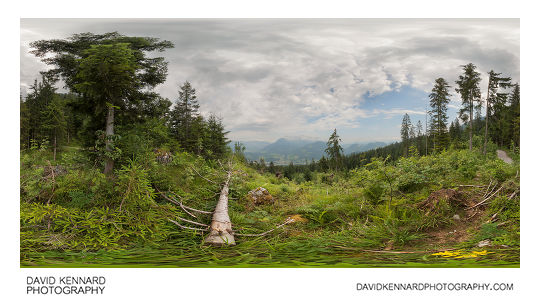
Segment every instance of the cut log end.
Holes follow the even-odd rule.
[[[234,237],[231,233],[225,232],[221,232],[213,231],[204,239],[204,244],[215,246],[231,245],[231,246],[236,244],[235,241]]]

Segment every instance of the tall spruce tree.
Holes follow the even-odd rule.
[[[423,136],[423,126],[421,121],[419,119],[416,126],[416,146],[420,154],[421,152],[422,154],[423,146],[422,142]]]
[[[481,94],[479,84],[481,80],[480,73],[476,71],[476,66],[470,62],[469,64],[461,66],[463,70],[463,74],[459,76],[458,80],[455,83],[459,86],[455,90],[460,94],[462,101],[462,107],[459,113],[462,120],[468,124],[469,138],[469,150],[472,150],[473,123],[474,117],[474,110],[481,102]]]
[[[489,123],[489,119],[492,106],[502,99],[504,93],[497,92],[499,88],[505,89],[511,86],[511,77],[500,77],[501,73],[497,73],[492,70],[487,74],[489,74],[488,87],[486,99],[486,107],[485,128],[484,141],[483,154],[485,155],[487,151],[488,135]]]
[[[520,86],[518,82],[514,87],[510,96],[511,123],[512,140],[516,146],[520,146]]]
[[[77,90],[88,95],[97,102],[99,106],[107,106],[107,111],[105,129],[105,145],[107,153],[112,152],[112,144],[114,133],[114,122],[115,108],[120,108],[126,100],[131,90],[139,85],[137,74],[137,70],[141,68],[137,63],[135,52],[131,49],[127,43],[115,43],[117,44],[99,45],[93,45],[84,52],[85,57],[78,60],[79,66],[75,78],[77,82],[74,86]],[[114,166],[114,159],[108,153],[104,170],[104,174],[111,174]]]
[[[406,112],[402,120],[401,132],[401,136],[403,147],[403,154],[406,158],[408,156],[408,152],[410,136],[410,130],[412,126],[411,121],[409,116]]]
[[[432,92],[429,96],[430,100],[431,111],[431,122],[433,130],[434,148],[434,152],[439,152],[446,148],[448,144],[448,139],[447,122],[448,118],[447,113],[447,106],[450,100],[449,85],[443,78],[438,78],[435,82]]]
[[[28,146],[30,146],[30,140],[33,140],[34,142],[39,144],[44,139],[49,139],[49,132],[43,128],[44,120],[43,112],[44,112],[49,104],[53,99],[55,97],[56,89],[53,82],[50,77],[43,73],[39,83],[36,79],[30,88],[30,92],[27,96],[25,102],[28,109]]]
[[[58,144],[59,137],[62,137],[66,130],[67,126],[67,122],[65,114],[65,106],[61,98],[57,94],[48,104],[42,114],[43,121],[42,126],[44,130],[48,131],[50,136],[53,143],[53,160],[56,161],[57,148]]]
[[[30,128],[30,118],[29,109],[27,104],[23,99],[21,94],[20,99],[20,149],[24,149],[30,146],[30,140],[29,136]]]
[[[34,49],[30,52],[52,67],[45,73],[55,80],[62,78],[67,88],[73,92],[80,94],[80,103],[74,106],[89,117],[90,128],[99,129],[105,127],[107,148],[110,148],[109,138],[114,132],[114,112],[117,107],[123,114],[131,104],[154,99],[148,96],[153,88],[165,81],[167,73],[167,64],[163,57],[146,57],[148,52],[160,52],[173,47],[171,42],[148,37],[131,37],[122,35],[116,32],[101,34],[83,33],[73,35],[65,39],[40,40],[29,44]],[[113,162],[109,157],[103,172],[108,173],[112,172]],[[141,112],[134,111],[135,116]],[[84,143],[89,144],[89,140]]]
[[[342,162],[343,153],[343,149],[340,144],[341,140],[337,133],[337,129],[334,129],[333,133],[332,133],[327,142],[327,149],[326,147],[325,152],[328,156],[331,169],[333,167],[335,171],[339,170],[341,168]]]
[[[179,98],[170,114],[169,125],[173,136],[185,150],[196,152],[199,139],[196,127],[200,126],[199,109],[199,105],[197,100],[196,91],[187,80],[180,88],[179,92]]]
[[[38,40],[29,44],[33,48],[31,52],[51,67],[45,74],[54,80],[63,79],[66,88],[79,95],[71,105],[79,116],[84,116],[85,121],[80,124],[84,126],[80,131],[84,136],[81,142],[88,147],[95,144],[95,132],[106,127],[106,117],[109,111],[109,106],[105,104],[111,101],[104,101],[102,96],[93,96],[79,89],[82,79],[79,75],[81,60],[92,54],[87,51],[93,46],[106,45],[125,44],[131,50],[137,67],[135,74],[136,80],[132,82],[122,102],[114,105],[119,107],[119,113],[115,117],[115,123],[132,124],[134,120],[143,121],[141,117],[148,116],[143,111],[143,107],[149,107],[151,102],[155,102],[157,95],[151,90],[165,81],[167,74],[167,63],[163,57],[151,57],[146,54],[161,52],[174,46],[170,41],[161,41],[157,38],[125,36],[115,32],[100,34],[87,33],[75,34],[65,39]],[[128,114],[132,118],[126,118]]]
[[[461,137],[461,131],[459,121],[457,117],[456,118],[452,123],[451,123],[449,131],[450,139],[453,141],[458,141]]]
[[[207,133],[206,137],[205,148],[209,157],[214,158],[218,158],[223,157],[226,153],[227,149],[227,145],[230,141],[228,140],[226,136],[229,132],[225,130],[222,120],[212,113],[208,118],[206,125]]]

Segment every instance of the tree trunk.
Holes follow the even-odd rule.
[[[484,143],[483,154],[486,155],[487,151],[488,132],[488,127],[489,109],[489,94],[490,90],[489,89],[491,85],[491,74],[489,80],[488,85],[488,89],[486,99],[486,109],[485,136]]]
[[[470,107],[469,124],[470,122],[469,131],[469,150],[473,151],[472,150],[472,146],[473,126],[473,102],[471,97],[470,103]]]
[[[55,129],[54,138],[54,146],[53,155],[53,159],[54,163],[56,161],[57,145],[57,138],[56,131]]]
[[[230,169],[227,174],[227,178],[221,191],[219,199],[212,217],[212,221],[210,227],[210,234],[205,238],[204,243],[216,246],[227,245],[235,245],[235,241],[228,212],[228,202],[229,184],[232,172]]]
[[[108,111],[106,122],[105,141],[106,145],[106,149],[107,151],[111,151],[111,149],[109,137],[113,135],[114,135],[114,108],[111,104],[111,106],[109,106]],[[112,158],[108,158],[107,157],[105,166],[104,173],[108,175],[112,172],[114,164],[114,160]]]
[[[486,99],[486,111],[485,133],[484,146],[483,150],[483,154],[486,155],[487,151],[488,133],[488,127],[489,109],[489,101],[490,100]],[[489,90],[488,92],[488,98],[489,96]]]

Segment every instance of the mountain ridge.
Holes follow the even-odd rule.
[[[280,138],[271,143],[262,141],[231,141],[230,145],[233,149],[236,142],[240,142],[246,147],[245,154],[246,158],[251,161],[257,161],[261,158],[264,158],[265,162],[273,162],[278,165],[284,165],[292,162],[295,164],[304,164],[313,160],[317,161],[325,154],[326,142],[318,140],[304,139],[296,139]],[[388,143],[384,142],[374,141],[374,142],[343,144],[344,154],[347,155],[353,153],[361,152],[388,145]]]

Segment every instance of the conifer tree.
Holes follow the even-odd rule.
[[[51,67],[45,73],[53,82],[61,78],[66,88],[78,95],[71,107],[86,119],[81,124],[85,126],[79,129],[83,136],[83,145],[90,146],[95,144],[96,131],[105,127],[105,116],[112,111],[107,103],[112,104],[120,108],[120,114],[115,116],[115,123],[132,124],[134,120],[141,121],[141,116],[147,116],[147,112],[143,112],[145,108],[152,108],[152,112],[158,107],[153,105],[158,95],[151,90],[166,80],[167,72],[167,63],[164,57],[148,57],[147,53],[158,53],[174,46],[170,41],[161,41],[157,38],[125,36],[115,32],[101,34],[85,33],[75,34],[65,39],[38,40],[29,44],[34,49],[30,52],[40,58],[45,63]],[[122,89],[111,89],[116,94],[123,94],[121,101],[104,100],[104,95],[97,95],[80,88],[86,83],[96,82],[80,76],[81,63],[89,56],[99,54],[88,50],[93,48],[104,50],[109,46],[109,50],[119,50],[115,45],[125,44],[132,54],[136,71],[129,85],[123,85]],[[118,86],[117,80],[109,77],[105,84]],[[109,75],[115,73],[113,69],[107,69]],[[106,65],[107,60],[102,60],[102,68]],[[161,107],[161,112],[168,111],[168,104],[164,111]],[[107,71],[104,67],[100,71]],[[124,75],[126,73],[116,72]],[[131,114],[131,118],[126,117]]]
[[[481,80],[480,73],[476,71],[476,66],[471,63],[462,66],[463,72],[455,83],[459,86],[455,90],[460,94],[462,101],[462,107],[459,113],[462,120],[468,124],[469,138],[469,150],[472,150],[473,123],[474,117],[474,109],[481,103],[481,94],[479,84]]]
[[[515,85],[510,97],[511,122],[512,140],[516,146],[520,146],[520,87],[519,83]]]
[[[449,84],[442,78],[438,78],[435,82],[432,92],[429,96],[431,109],[431,122],[432,126],[435,152],[439,152],[447,147],[448,142],[447,121],[448,118],[447,113],[447,105],[450,101]]]
[[[416,128],[417,134],[416,132],[417,148],[420,153],[422,149],[422,142],[423,128],[422,123],[419,119],[416,126]]]
[[[137,75],[137,71],[142,68],[137,63],[136,52],[130,48],[129,43],[114,43],[116,44],[98,45],[93,45],[82,53],[86,56],[77,60],[79,67],[74,78],[77,82],[74,86],[75,89],[91,97],[95,100],[97,105],[103,107],[107,107],[107,112],[105,126],[105,147],[108,154],[106,160],[104,171],[105,174],[111,174],[114,166],[114,160],[109,153],[113,150],[113,144],[115,112],[115,108],[120,108],[125,105],[126,100],[135,87],[140,87],[139,77]]]
[[[194,130],[193,126],[199,115],[199,106],[195,90],[187,80],[180,88],[178,101],[176,103],[170,114],[169,125],[173,136],[185,150],[193,151],[197,149],[198,138]]]
[[[506,93],[499,93],[498,90],[499,87],[504,89],[511,86],[511,77],[500,77],[501,73],[495,73],[492,69],[489,73],[488,87],[486,99],[486,107],[485,128],[484,141],[483,154],[485,155],[487,151],[488,135],[489,123],[489,119],[492,106],[502,99]]]
[[[458,118],[456,116],[456,119],[451,123],[449,131],[449,134],[452,141],[456,141],[460,139],[460,126]]]
[[[48,139],[48,133],[43,127],[44,118],[42,112],[44,112],[49,104],[54,98],[56,91],[53,82],[49,76],[42,74],[41,80],[39,83],[36,79],[30,88],[31,92],[27,95],[25,103],[28,109],[28,139],[40,142],[44,139]]]
[[[30,128],[30,116],[28,106],[26,102],[22,100],[22,94],[20,97],[20,148],[23,149],[30,146],[30,138],[29,134]]]
[[[53,143],[53,160],[56,161],[57,148],[58,138],[62,136],[66,129],[67,123],[62,100],[59,96],[55,96],[52,101],[49,102],[45,109],[42,113],[43,123],[42,125],[44,130],[48,131],[51,136]]]
[[[206,130],[207,132],[206,137],[205,148],[207,152],[211,158],[219,158],[225,155],[227,149],[227,145],[230,141],[225,137],[229,132],[225,130],[224,126],[220,118],[213,114],[211,114],[206,122]]]
[[[328,154],[329,162],[331,166],[329,167],[333,167],[336,172],[341,166],[343,153],[343,149],[340,144],[341,140],[337,133],[337,129],[334,129],[333,133],[332,133],[327,142],[327,147],[325,150],[326,154]]]
[[[409,116],[406,112],[403,117],[401,129],[401,135],[403,146],[403,154],[406,158],[408,154],[409,143],[410,137],[410,130],[412,126],[411,121]]]

